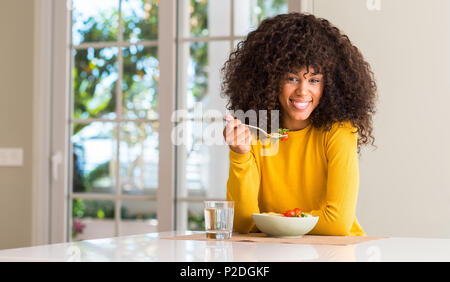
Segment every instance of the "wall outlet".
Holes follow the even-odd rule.
[[[0,148],[0,166],[12,167],[23,166],[23,148]]]

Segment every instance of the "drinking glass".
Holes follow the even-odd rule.
[[[220,240],[229,239],[232,237],[233,224],[234,212],[234,201],[205,201],[205,207],[204,211],[205,219],[205,227],[207,238]]]

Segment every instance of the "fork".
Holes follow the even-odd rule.
[[[287,136],[287,134],[281,135],[283,134],[275,133],[269,134],[264,130],[258,127],[252,125],[244,124],[247,126],[251,128],[253,128],[260,131],[265,134],[265,136],[270,138],[279,139]],[[229,119],[223,118],[223,120],[227,122],[231,121],[231,119]]]

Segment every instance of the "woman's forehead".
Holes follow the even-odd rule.
[[[298,67],[294,68],[289,72],[295,74],[302,76],[311,76],[318,75],[322,74],[320,68],[316,67],[315,69],[313,66],[301,66],[303,67]]]

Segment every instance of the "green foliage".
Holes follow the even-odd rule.
[[[200,101],[207,95],[207,86],[208,74],[206,70],[206,67],[208,63],[208,52],[207,43],[203,42],[194,42],[190,44],[190,56],[194,66],[193,83],[191,91],[196,101]],[[207,11],[208,7],[208,4],[206,0],[191,0],[190,3],[191,7],[190,20],[190,34],[195,37],[199,36],[204,37],[209,35]]]
[[[108,113],[114,112],[116,105],[116,80],[106,88],[100,83],[117,73],[117,54],[117,50],[109,48],[107,49],[98,49],[91,48],[87,49],[79,50],[74,51],[75,55],[75,65],[73,71],[74,107],[74,119],[100,117]]]
[[[74,219],[91,218],[105,219],[104,218],[110,219],[114,219],[114,202],[105,200],[86,200],[77,198],[72,200],[72,216]],[[128,209],[124,205],[121,208],[121,218],[131,220],[142,220],[155,219],[157,218],[156,213],[148,213],[130,214]],[[194,219],[194,221],[199,222],[199,219]]]
[[[150,111],[156,112],[158,104],[157,86],[159,78],[159,69],[157,47],[145,47],[140,46],[137,47],[123,48],[123,78],[122,85],[124,110],[129,118],[147,118]]]
[[[144,18],[139,17],[134,10],[131,10],[131,15],[123,18],[124,23],[124,27],[123,33],[125,41],[136,41],[137,39],[154,40],[158,39],[158,24],[159,0],[142,0],[142,6],[145,12]]]
[[[189,212],[188,217],[188,229],[191,230],[195,231],[196,230],[201,231],[205,230],[204,216],[195,214]]]
[[[206,67],[208,63],[208,54],[207,43],[203,42],[193,42],[190,46],[190,52],[191,58],[194,63],[194,69],[193,84],[191,90],[196,102],[197,101],[200,101],[206,96],[208,88],[208,74],[206,70]]]
[[[258,23],[258,24],[262,22],[266,17],[273,16],[280,13],[286,12],[287,4],[287,0],[270,0],[272,1],[264,0],[259,0],[257,1],[257,5],[261,10],[261,12],[257,15]]]
[[[138,45],[121,49],[123,55],[122,66],[118,65],[119,47],[78,49],[74,50],[74,63],[72,71],[73,99],[73,119],[100,118],[116,118],[118,82],[119,74],[122,73],[122,93],[123,113],[129,118],[146,118],[150,112],[156,112],[158,101],[157,89],[159,74],[159,69],[157,47],[144,47],[139,44],[139,40],[157,40],[158,28],[158,0],[141,0],[141,6],[145,12],[145,17],[139,17],[133,9],[123,17],[123,39],[134,41]],[[96,42],[117,42],[119,14],[117,10],[112,9],[112,12],[96,14],[87,18],[77,30],[81,38],[81,43]],[[84,148],[80,145],[74,152],[73,192],[92,192],[96,183],[110,176],[110,161],[103,163],[87,173],[82,173],[82,169],[77,160],[84,155]],[[74,123],[72,128],[74,136],[81,133],[89,124]],[[146,138],[145,130],[140,130],[139,140],[132,140],[137,143]],[[123,141],[129,142],[128,132],[123,132]],[[128,1],[122,1],[123,5],[128,4]],[[119,73],[120,66],[123,71]]]
[[[208,6],[208,0],[191,0],[190,3],[190,34],[195,37],[200,36],[204,37],[209,35],[208,24],[207,12]]]
[[[85,207],[84,203],[82,199],[73,199],[72,202],[72,217],[75,218],[83,218],[85,214]]]
[[[92,192],[93,189],[96,182],[100,181],[105,178],[109,178],[110,174],[110,161],[107,161],[97,166],[91,171],[89,173],[86,177],[85,186],[86,184],[86,192]]]
[[[72,204],[72,214],[73,218],[97,218],[101,219],[105,218],[112,219],[114,218],[114,202],[106,200],[95,200],[77,199],[73,199]]]
[[[149,66],[148,61],[150,57],[157,62],[157,47],[146,48],[134,47],[122,49],[123,55],[123,66],[119,66],[117,58],[119,51],[118,47],[99,49],[79,49],[74,51],[74,64],[72,72],[72,77],[74,101],[73,117],[76,119],[95,118],[103,117],[114,118],[116,109],[117,81],[119,73],[118,67],[122,67],[122,80],[123,102],[126,110],[131,111],[131,117],[146,118],[146,112],[139,108],[137,103],[133,103],[136,97],[142,93],[146,94],[150,93],[152,97],[149,100],[150,109],[156,112],[157,104],[157,87],[159,71],[149,74],[145,73],[151,68],[159,68],[157,63]],[[131,15],[123,18],[123,36],[125,40],[132,40],[138,45],[139,39],[152,40],[157,39],[158,25],[158,0],[151,1],[143,0],[141,4],[146,13],[144,18],[138,17],[135,11],[131,10]],[[79,31],[83,42],[117,41],[119,12],[115,11],[109,14],[104,13],[90,17],[84,21],[83,26]],[[76,124],[73,128],[74,135],[80,132],[87,125],[83,124]],[[152,91],[148,92],[150,87]]]
[[[82,42],[105,42],[115,41],[118,33],[118,23],[119,15],[117,10],[114,9],[109,12],[102,12],[94,17],[90,17],[83,22],[84,29],[79,31],[82,38]]]

